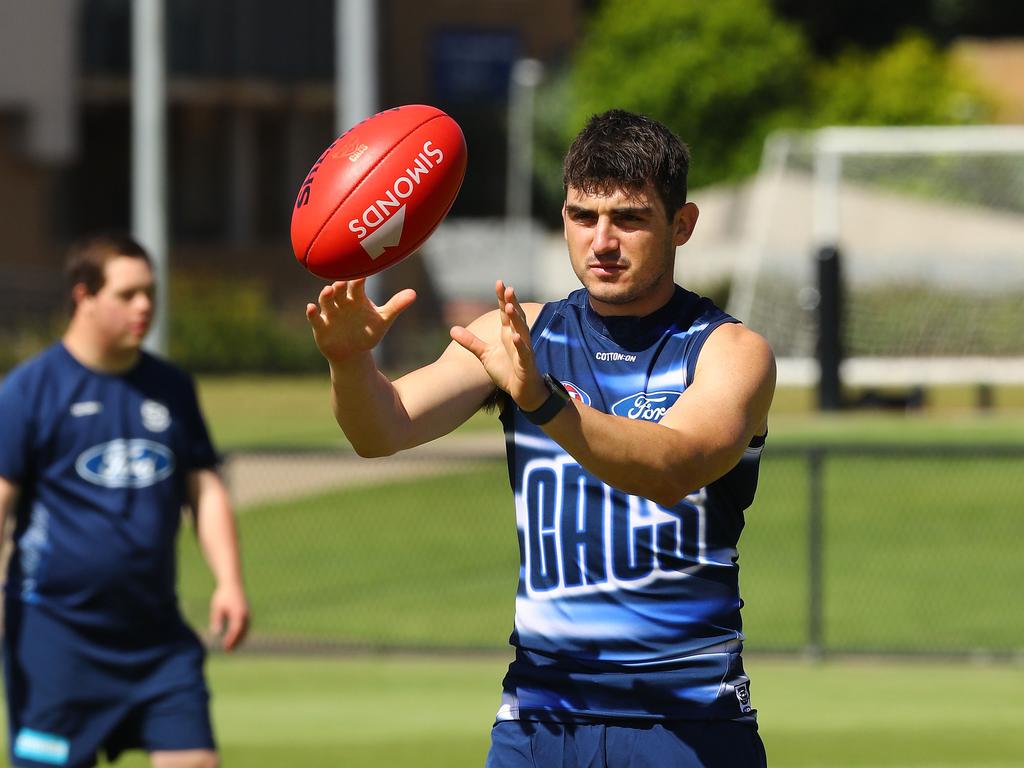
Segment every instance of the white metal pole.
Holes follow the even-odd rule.
[[[813,233],[816,251],[818,247],[840,247],[841,210],[840,189],[842,169],[842,158],[839,153],[816,146],[814,158],[814,222]]]
[[[515,62],[512,69],[509,95],[508,118],[508,165],[506,187],[506,207],[508,220],[524,222],[530,218],[532,202],[531,194],[533,155],[533,129],[535,92],[543,74],[543,65],[535,59],[522,59]]]
[[[508,132],[506,194],[505,254],[508,263],[520,262],[525,258],[530,260],[529,285],[515,285],[521,295],[532,295],[536,290],[539,254],[535,253],[531,227],[535,93],[543,74],[543,65],[535,59],[520,59],[513,64],[509,86],[507,128]]]
[[[760,271],[765,257],[766,244],[774,213],[773,203],[782,198],[781,190],[794,141],[792,135],[786,132],[771,134],[765,141],[759,170],[753,181],[749,235],[743,247],[739,250],[727,310],[729,314],[756,328],[757,320],[753,315],[754,298]]]
[[[339,135],[378,110],[377,34],[376,4],[374,0],[336,0],[336,128]]]
[[[378,112],[377,19],[376,0],[335,0],[335,40],[336,54],[335,99],[336,133],[340,135],[359,122]],[[366,280],[367,294],[373,302],[379,305],[387,301],[386,290],[380,275]],[[375,358],[379,360],[385,356],[386,336],[375,350]]]
[[[156,310],[152,329],[146,341],[146,348],[165,356],[168,346],[168,258],[166,151],[166,73],[164,35],[164,0],[134,0],[132,4],[132,203],[131,219],[133,235],[151,254],[156,281]]]

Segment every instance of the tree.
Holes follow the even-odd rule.
[[[982,90],[944,53],[932,42],[919,33],[911,33],[875,55],[854,49],[847,50],[833,61],[820,64],[815,71],[813,90],[813,111],[807,122],[816,125],[913,125],[974,123],[987,119],[992,107]]]
[[[1019,37],[1024,35],[1024,3],[1000,0],[858,0],[770,0],[774,9],[785,18],[799,24],[814,51],[825,59],[849,48],[876,50],[887,47],[911,30],[915,30],[940,43],[964,36],[995,38],[1004,37]]]
[[[662,121],[689,143],[694,159],[690,182],[693,187],[744,177],[756,171],[766,135],[778,128],[802,129],[831,124],[887,125],[971,123],[985,120],[991,111],[982,90],[954,66],[946,52],[922,34],[908,33],[877,52],[851,48],[836,57],[816,59],[796,26],[777,17],[767,0],[644,0],[605,0],[595,8],[580,43],[562,75],[550,82],[540,97],[537,162],[546,210],[557,211],[562,192],[560,161],[571,138],[591,115],[615,106],[643,113]]]
[[[783,116],[800,110],[809,82],[811,59],[798,29],[775,16],[765,0],[717,0],[711,3],[694,0],[608,0],[600,5],[591,19],[570,69],[567,135],[573,135],[592,114],[617,106],[662,120],[690,144],[695,159],[692,176],[693,186],[746,174],[756,166],[764,136]]]

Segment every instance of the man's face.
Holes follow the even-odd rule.
[[[668,302],[674,290],[673,272],[676,247],[688,241],[698,214],[695,204],[687,203],[669,219],[661,202],[651,186],[638,193],[616,190],[604,195],[588,194],[570,186],[563,209],[564,230],[571,262],[575,273],[589,293],[592,304],[599,313],[609,315],[646,315]]]
[[[130,257],[115,257],[105,264],[105,284],[95,295],[84,294],[79,297],[76,313],[90,325],[100,343],[110,352],[138,350],[151,325],[154,308],[155,283],[151,269],[144,259]]]

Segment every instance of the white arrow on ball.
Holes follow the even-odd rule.
[[[380,227],[360,242],[363,248],[372,260],[375,260],[383,254],[386,248],[397,246],[401,240],[406,210],[406,206],[403,205]]]

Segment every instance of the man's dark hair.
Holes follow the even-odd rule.
[[[95,295],[103,288],[105,281],[105,265],[112,259],[120,257],[139,258],[151,266],[151,260],[145,249],[136,241],[127,235],[112,233],[105,233],[86,237],[75,242],[70,246],[65,265],[65,276],[69,291],[79,284],[83,284],[88,294]]]
[[[652,184],[670,219],[686,201],[688,171],[690,158],[687,146],[664,125],[648,117],[618,109],[614,109],[593,116],[572,142],[564,160],[563,171],[563,187],[566,192],[571,186],[589,194],[606,194],[619,188],[636,194]]]

